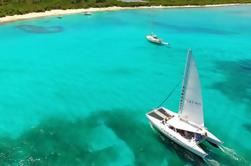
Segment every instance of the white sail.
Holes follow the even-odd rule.
[[[181,119],[192,122],[202,127],[204,126],[203,104],[202,101],[201,88],[197,67],[193,58],[191,49],[190,51],[189,49],[187,57],[187,61],[184,74],[184,78],[183,83],[181,95],[180,105],[179,112]]]

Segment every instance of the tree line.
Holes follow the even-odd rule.
[[[165,6],[194,5],[218,4],[237,3],[251,3],[251,0],[146,0],[143,2],[123,2],[119,0],[0,0],[0,17],[6,16],[8,15],[23,14],[31,12],[43,12],[48,10],[57,9],[71,9],[95,7],[107,7],[112,6],[131,7],[142,6],[161,5]]]

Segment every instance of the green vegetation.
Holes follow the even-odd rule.
[[[32,12],[42,12],[47,10],[58,9],[70,9],[96,7],[121,6],[124,7],[142,6],[159,5],[167,6],[182,5],[199,5],[214,4],[237,3],[251,3],[251,0],[150,0],[143,2],[122,2],[118,0],[0,0],[0,17],[6,16],[7,15],[22,14]]]

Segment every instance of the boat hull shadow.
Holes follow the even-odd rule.
[[[200,157],[191,152],[185,148],[181,146],[172,140],[160,131],[153,125],[151,124],[153,128],[157,133],[158,134],[160,139],[164,146],[165,146],[170,150],[174,152],[175,152],[180,159],[182,159],[182,161],[191,163],[192,165],[201,166],[206,164],[204,160]]]

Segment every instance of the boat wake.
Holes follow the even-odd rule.
[[[222,145],[220,146],[219,147],[219,148],[223,153],[225,157],[227,157],[225,161],[230,162],[230,161],[236,163],[236,164],[238,163],[244,165],[248,165],[247,159],[246,161],[245,158],[236,153],[235,150],[224,146]],[[208,157],[204,159],[203,159],[206,164],[212,166],[220,166],[221,164],[221,163],[217,161],[214,157]]]
[[[165,42],[162,42],[163,45],[169,46],[169,43]]]
[[[209,158],[204,158],[206,159],[203,159],[207,165],[212,166],[220,166],[221,164],[217,161],[213,159]]]
[[[153,132],[158,133],[154,127],[153,127],[152,123],[149,123],[151,128],[153,131]]]
[[[229,148],[221,145],[220,147],[219,145],[219,149],[232,159],[237,161],[246,162],[246,160],[241,156],[237,154],[234,150],[234,149]]]

